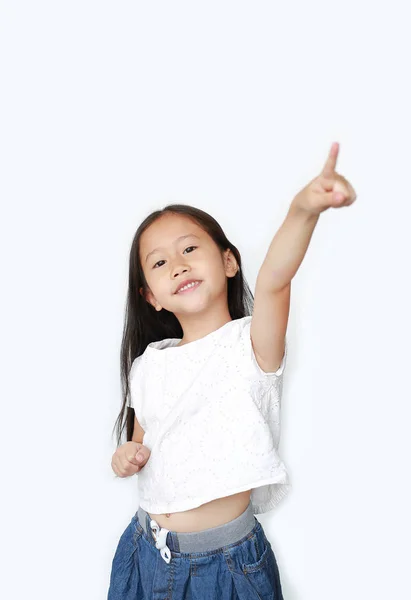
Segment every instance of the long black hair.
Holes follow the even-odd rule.
[[[148,215],[137,229],[130,249],[129,266],[129,283],[120,356],[121,388],[123,400],[121,410],[116,420],[113,430],[116,429],[117,447],[121,446],[124,427],[126,427],[126,441],[131,441],[134,427],[134,410],[129,404],[128,400],[130,392],[129,383],[129,373],[134,359],[143,354],[149,343],[167,338],[183,338],[183,331],[175,314],[165,309],[158,311],[139,293],[141,287],[145,293],[148,287],[140,261],[140,238],[144,231],[154,222],[162,216],[168,213],[183,215],[192,219],[212,238],[222,252],[230,249],[236,259],[239,268],[235,276],[228,278],[227,302],[232,320],[252,315],[254,297],[244,277],[240,252],[227,238],[219,223],[208,213],[192,206],[184,204],[170,204],[161,210],[157,210]]]

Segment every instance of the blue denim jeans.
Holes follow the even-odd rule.
[[[283,600],[279,571],[274,553],[261,524],[253,514],[250,503],[243,514],[223,525],[196,532],[177,532],[162,528],[140,507],[121,536],[112,563],[108,600]]]

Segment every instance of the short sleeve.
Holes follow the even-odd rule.
[[[240,348],[244,366],[249,375],[255,377],[261,381],[272,381],[282,378],[287,362],[288,346],[288,341],[286,336],[285,343],[285,350],[279,368],[274,372],[265,372],[260,366],[257,361],[251,341],[251,337],[250,333],[251,329],[251,317],[247,317],[240,335]]]
[[[142,395],[143,391],[142,382],[142,374],[141,355],[134,360],[130,369],[129,376],[129,405],[134,409],[136,417],[142,427],[144,428],[142,421],[141,407],[142,405]]]
[[[248,391],[254,403],[262,413],[265,421],[269,424],[272,434],[274,447],[278,449],[280,437],[281,405],[283,386],[283,377],[287,361],[288,345],[288,341],[286,337],[284,354],[279,367],[275,372],[266,372],[261,369],[256,359],[250,336],[251,322],[251,318],[248,318],[241,333],[241,341],[240,345],[242,368],[242,377],[246,380]]]

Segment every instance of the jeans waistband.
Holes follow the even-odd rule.
[[[156,521],[152,519],[148,513],[139,506],[137,513],[138,519],[147,536],[158,549],[167,547],[171,550],[178,552],[201,552],[215,550],[238,541],[249,534],[259,522],[255,517],[252,510],[251,501],[245,511],[238,517],[222,525],[200,531],[188,532],[179,532],[171,531],[165,528],[160,528]]]

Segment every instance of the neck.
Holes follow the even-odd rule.
[[[206,314],[197,314],[199,313],[187,315],[176,315],[183,329],[183,337],[177,346],[180,346],[195,341],[213,332],[232,320],[227,306],[227,310],[222,312],[210,311]]]

